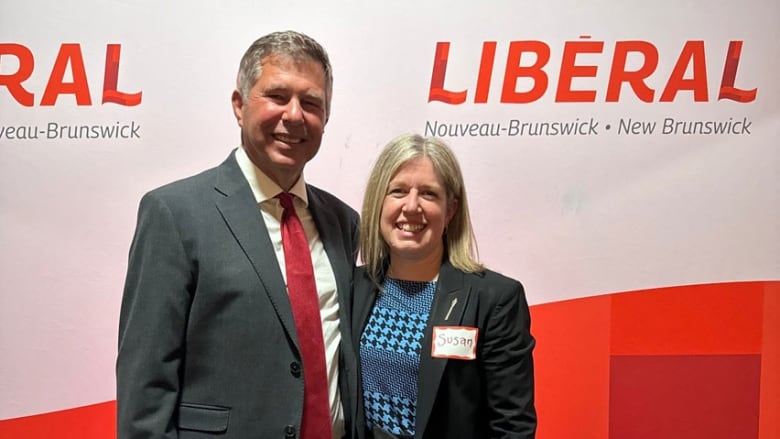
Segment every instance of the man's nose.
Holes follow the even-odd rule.
[[[298,123],[303,122],[303,114],[302,107],[300,102],[297,98],[293,97],[288,101],[284,111],[283,118],[284,121],[294,123]]]

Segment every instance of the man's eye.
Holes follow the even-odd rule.
[[[322,108],[322,104],[318,101],[304,101],[303,104],[306,107],[311,109],[318,110]]]

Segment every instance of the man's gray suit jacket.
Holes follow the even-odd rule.
[[[235,150],[220,166],[151,191],[141,199],[136,231],[131,247],[120,317],[117,368],[118,439],[143,438],[298,438],[302,414],[304,386],[298,339],[283,277],[260,210],[252,192],[235,159]],[[335,275],[339,295],[341,328],[339,382],[348,438],[356,412],[356,362],[344,302],[348,295],[356,253],[358,215],[354,210],[327,192],[307,185],[309,207]]]

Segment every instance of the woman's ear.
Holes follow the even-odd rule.
[[[448,225],[452,218],[453,218],[459,207],[458,199],[457,198],[453,198],[448,204],[446,219],[446,225]]]

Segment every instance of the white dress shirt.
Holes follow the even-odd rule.
[[[338,303],[335,277],[312,216],[309,210],[305,182],[303,174],[289,191],[293,196],[294,207],[306,234],[311,254],[319,300],[326,360],[333,438],[341,438],[344,433],[343,413],[338,384],[338,373],[340,337],[338,312],[339,308]],[[251,188],[260,209],[273,246],[282,275],[286,279],[286,272],[281,230],[282,206],[276,196],[283,191],[279,186],[251,162],[244,149],[239,146],[235,155],[240,168]]]

